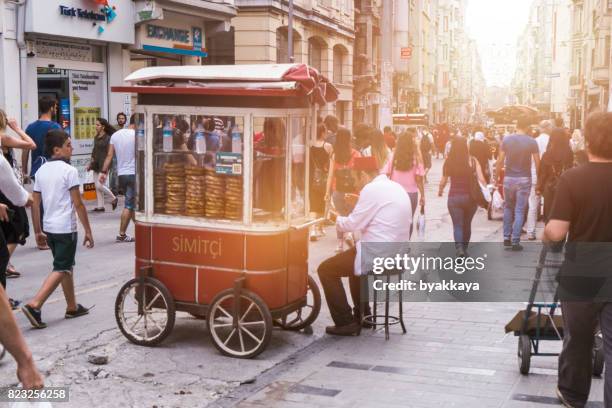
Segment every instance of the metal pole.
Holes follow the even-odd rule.
[[[288,21],[288,58],[290,63],[294,63],[294,57],[293,52],[294,54],[293,45],[293,0],[289,0]]]
[[[379,127],[392,126],[392,121],[391,100],[393,96],[392,79],[393,81],[393,20],[394,0],[386,0],[382,2],[382,18],[381,55],[382,59],[381,70],[381,93],[379,109]]]

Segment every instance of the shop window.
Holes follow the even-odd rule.
[[[37,67],[37,79],[38,97],[47,96],[55,99],[58,103],[58,108],[56,114],[52,119],[60,124],[62,128],[71,136],[75,156],[90,155],[93,147],[93,140],[95,136],[95,125],[97,118],[105,117],[104,98],[104,88],[103,83],[105,76],[103,72],[91,71],[70,70],[44,67]],[[76,158],[74,163],[82,173],[88,162],[89,158]]]
[[[286,170],[287,128],[286,119],[277,117],[254,117],[253,176],[253,222],[272,221],[283,221],[286,217],[286,192],[287,174]]]
[[[308,130],[306,124],[306,119],[303,117],[292,117],[291,120],[291,208],[291,219],[299,219],[306,216],[305,193],[306,178],[305,165],[306,158],[305,145],[308,135]]]
[[[244,125],[243,118],[231,116],[154,114],[152,118],[154,153],[154,213],[178,216],[201,217],[222,220],[242,220],[243,212],[243,182],[242,159],[244,138],[243,133]]]

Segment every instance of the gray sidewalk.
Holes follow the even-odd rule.
[[[517,340],[512,334],[505,336],[502,329],[522,304],[463,303],[406,303],[407,334],[402,335],[399,327],[392,328],[390,341],[385,341],[383,331],[364,330],[360,337],[338,338],[330,339],[323,349],[304,357],[272,382],[238,405],[242,407],[313,407],[320,406],[347,407],[358,405],[368,407],[539,407],[559,405],[555,396],[557,357],[532,357],[530,374],[526,377],[519,374],[516,354]],[[589,407],[603,406],[603,380],[594,377]],[[558,352],[561,342],[545,343],[545,351]]]
[[[325,324],[332,324],[324,300],[323,308],[314,330],[322,336],[313,346],[298,353],[290,363],[280,367],[248,391],[236,395],[237,406],[245,408],[266,407],[434,407],[503,407],[514,408],[560,406],[555,395],[557,376],[557,357],[532,357],[530,375],[524,376],[519,373],[517,354],[517,337],[504,334],[504,327],[518,311],[525,307],[523,303],[405,303],[404,311],[407,333],[403,335],[399,326],[392,326],[390,341],[385,341],[383,330],[363,330],[359,337],[336,338],[323,334]],[[436,196],[442,160],[435,160],[429,178],[432,182],[426,185],[427,209],[427,241],[452,241],[452,225],[446,206],[446,198]],[[487,221],[485,210],[478,210],[473,222],[473,242],[501,241],[501,221]],[[331,227],[326,239],[313,245],[316,256],[311,256],[311,273],[316,275],[316,267],[325,256],[331,256],[335,238]],[[603,378],[593,378],[589,407],[603,407]],[[562,346],[560,341],[543,343],[541,351],[558,352]],[[394,303],[390,314],[398,310]]]

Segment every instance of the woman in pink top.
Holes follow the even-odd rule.
[[[415,139],[416,135],[413,130],[408,130],[399,136],[395,150],[390,156],[380,172],[388,175],[390,179],[400,184],[408,194],[410,198],[412,206],[412,218],[414,215],[417,207],[417,203],[424,207],[425,202],[423,177],[425,172],[422,160]],[[418,200],[420,192],[420,201]]]

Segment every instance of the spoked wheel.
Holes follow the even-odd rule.
[[[519,370],[521,374],[526,375],[529,373],[530,366],[531,352],[531,343],[530,339],[528,335],[520,335],[518,343],[518,353],[517,351],[518,358]]]
[[[115,303],[115,315],[117,323],[124,336],[133,343],[145,346],[157,345],[169,335],[173,328],[176,314],[174,301],[168,289],[155,278],[144,278],[144,291],[141,287],[140,279],[136,278],[129,281],[121,288]],[[139,302],[141,302],[142,307],[139,311]]]
[[[269,309],[258,295],[248,290],[242,289],[238,298],[236,298],[234,289],[228,289],[219,293],[212,301],[207,318],[209,331],[216,347],[222,354],[233,357],[242,358],[253,358],[262,352],[270,341],[272,330],[272,319]]]
[[[603,373],[604,367],[604,359],[603,340],[601,332],[600,332],[595,335],[593,351],[593,375],[599,377]]]
[[[306,305],[280,319],[275,320],[276,325],[280,326],[283,330],[293,330],[295,331],[303,329],[308,326],[312,325],[318,316],[321,308],[321,294],[317,284],[311,276],[308,276],[307,299]]]

